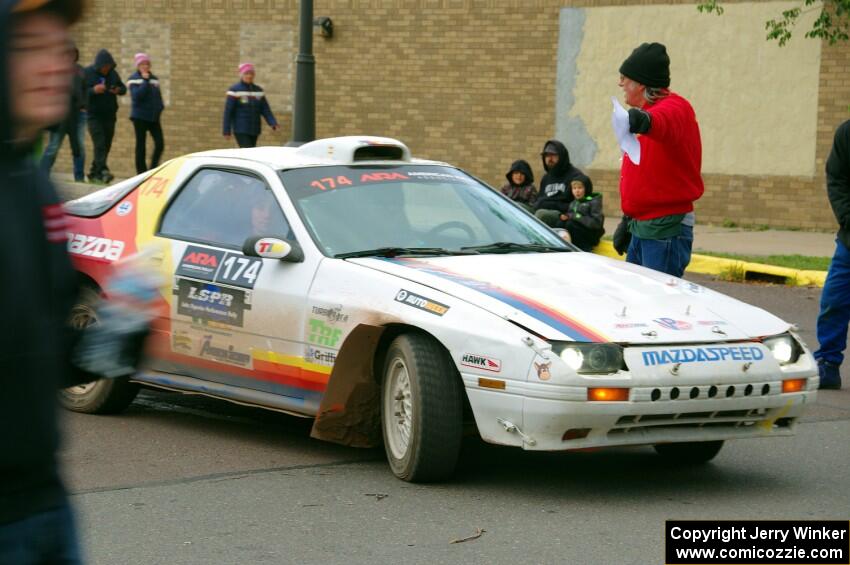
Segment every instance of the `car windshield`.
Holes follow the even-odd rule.
[[[397,166],[336,166],[304,168],[282,171],[280,175],[284,186],[304,223],[319,247],[328,256],[486,253],[505,253],[574,250],[555,233],[499,193],[459,170],[446,166],[405,164]]]

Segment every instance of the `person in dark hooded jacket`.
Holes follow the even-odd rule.
[[[89,131],[94,147],[94,154],[89,173],[89,179],[94,182],[111,182],[114,177],[109,170],[107,163],[114,135],[118,107],[117,96],[124,96],[128,90],[115,70],[116,64],[111,54],[105,49],[101,49],[97,54],[93,64],[85,69],[85,82],[88,98],[88,123]]]
[[[509,170],[506,174],[507,183],[501,188],[501,192],[510,199],[529,211],[533,212],[533,204],[537,197],[538,192],[534,183],[534,176],[530,166],[526,160],[517,160],[511,166]]]
[[[571,183],[571,189],[574,199],[567,214],[567,219],[562,226],[568,231],[572,243],[584,251],[591,251],[598,243],[604,233],[604,219],[602,194],[593,192],[593,187],[589,180],[587,187],[581,180],[575,179]]]
[[[534,205],[535,215],[543,222],[552,227],[560,227],[567,219],[570,204],[573,200],[570,184],[572,180],[579,180],[587,187],[592,186],[589,177],[571,164],[567,148],[559,140],[550,140],[545,143],[541,156],[546,173],[540,183],[539,196]]]

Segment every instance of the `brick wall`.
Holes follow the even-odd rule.
[[[544,141],[554,134],[555,87],[559,8],[693,2],[619,0],[315,0],[315,16],[331,16],[335,25],[334,39],[314,38],[317,84],[317,136],[322,137],[360,133],[396,137],[406,142],[417,156],[453,162],[496,186],[503,184],[506,167],[517,158],[527,158],[539,176],[542,172],[538,155]],[[228,145],[219,132],[226,87],[237,81],[237,62],[251,57],[258,66],[257,82],[265,88],[282,128],[276,133],[264,128],[261,144],[282,144],[290,137],[294,59],[297,48],[298,0],[94,0],[89,17],[76,29],[84,62],[89,63],[98,47],[108,47],[120,61],[122,78],[132,73],[128,57],[145,48],[154,57],[153,73],[162,74],[169,103],[163,118],[167,157]],[[822,171],[836,125],[850,116],[850,45],[823,45],[818,104],[816,177],[705,175],[706,193],[697,205],[698,221],[718,223],[728,220],[739,223],[832,230],[835,223],[826,199]],[[122,104],[110,166],[118,176],[133,174],[133,139],[127,104]],[[618,214],[617,172],[589,170],[595,184],[605,195],[608,214]],[[70,160],[66,146],[57,163],[57,170],[69,171]],[[775,108],[777,121],[794,108]]]

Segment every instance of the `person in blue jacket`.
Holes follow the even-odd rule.
[[[164,107],[158,78],[151,71],[151,59],[146,53],[137,53],[134,58],[137,71],[130,76],[127,81],[131,96],[132,106],[130,118],[133,123],[135,132],[135,160],[137,175],[157,167],[164,149],[164,142],[160,119]],[[146,163],[146,139],[149,131],[154,142],[154,150],[152,155],[150,168]]]
[[[268,124],[275,132],[278,128],[278,123],[271,110],[262,88],[254,83],[255,73],[254,65],[250,63],[242,63],[239,67],[240,81],[228,89],[223,119],[223,135],[228,139],[233,133],[240,148],[255,147],[261,131],[261,115]]]

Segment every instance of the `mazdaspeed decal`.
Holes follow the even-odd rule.
[[[432,300],[425,297],[403,289],[396,294],[395,301],[396,301],[438,316],[443,316],[450,308],[449,306]]]
[[[482,355],[468,353],[464,353],[461,360],[462,365],[492,372],[500,372],[502,368],[502,364],[501,360]]]
[[[715,347],[693,348],[674,348],[642,352],[642,361],[645,366],[651,366],[680,363],[686,363],[705,362],[709,363],[729,360],[738,361],[759,361],[765,358],[763,350],[755,346],[717,346]]]

